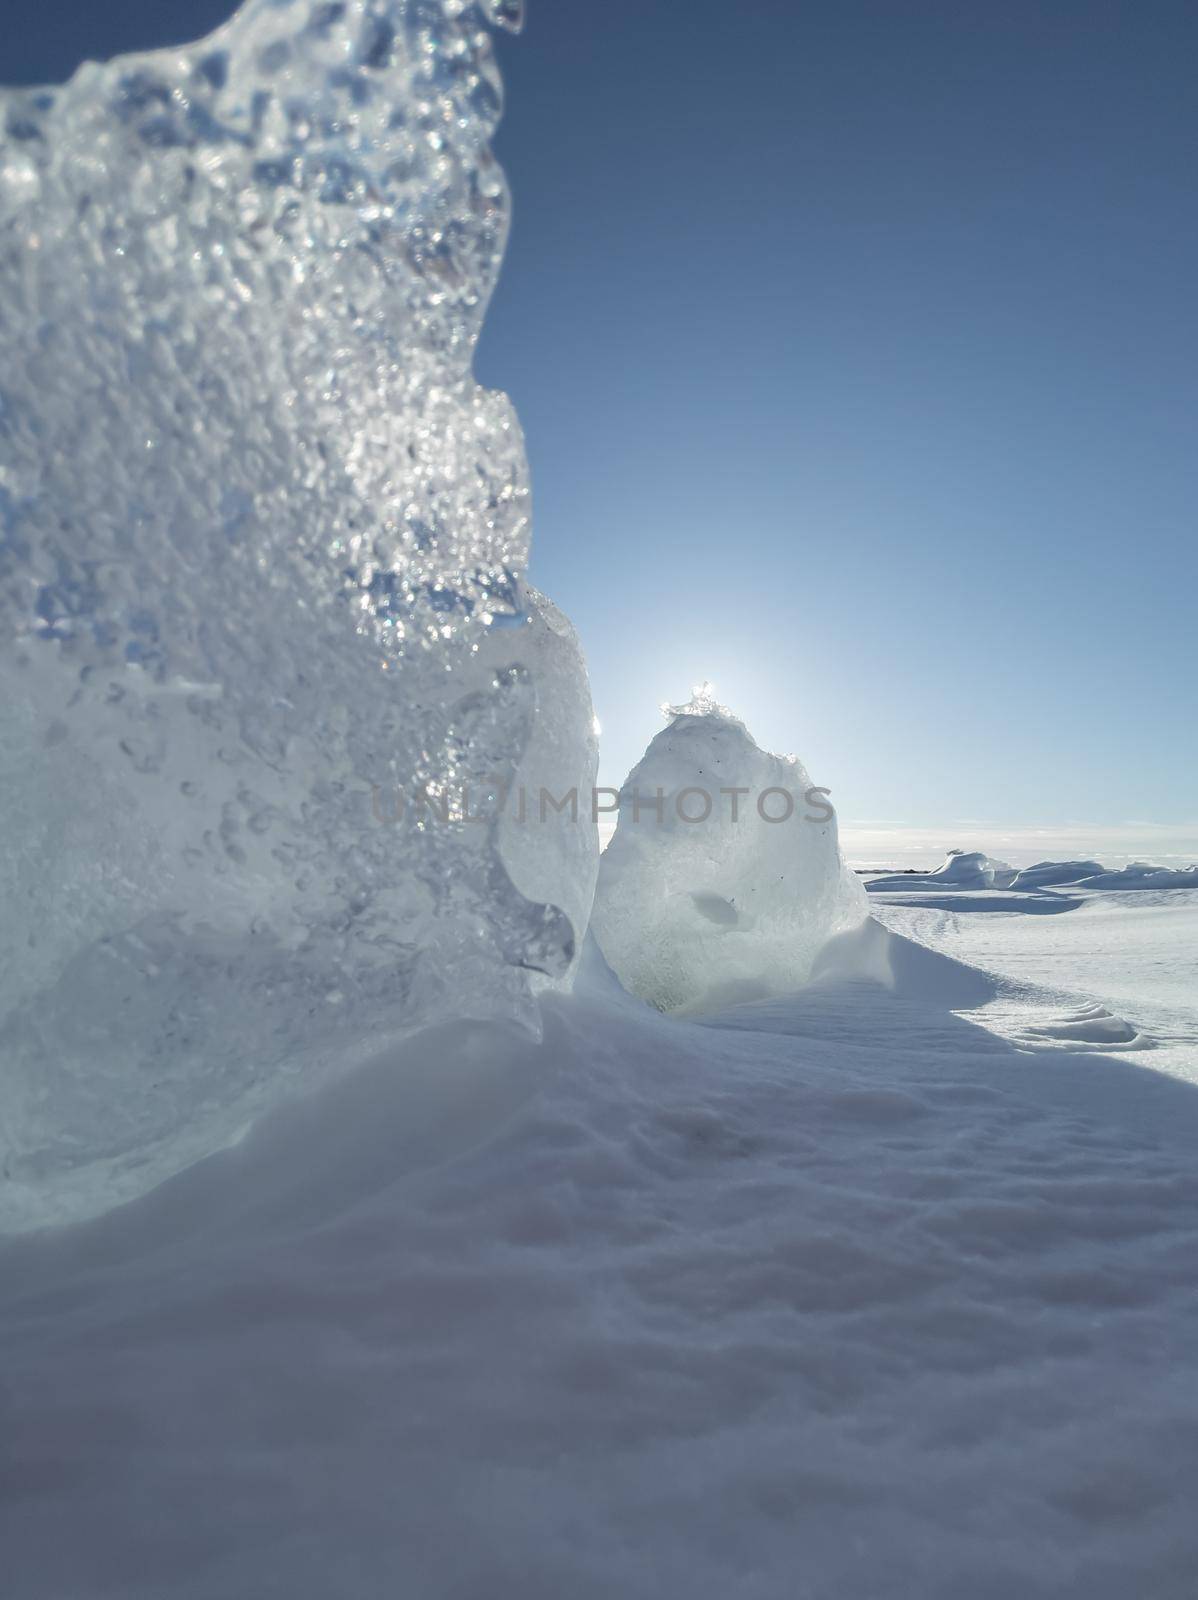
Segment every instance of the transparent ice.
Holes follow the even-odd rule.
[[[196,46],[83,67],[66,87],[0,94],[0,905],[0,1226],[28,1226],[99,1211],[229,1140],[263,1107],[416,1025],[448,1015],[532,1020],[534,984],[569,981],[596,871],[592,833],[561,819],[519,835],[490,807],[480,824],[410,806],[398,820],[379,793],[551,778],[555,790],[593,782],[594,753],[586,678],[569,624],[525,585],[530,497],[521,433],[509,401],[473,382],[471,357],[504,246],[509,212],[504,179],[488,148],[502,103],[488,23],[520,26],[513,0],[248,0],[229,24]]]
[[[702,684],[685,705],[662,707],[671,719],[624,782],[616,831],[602,858],[591,926],[607,961],[626,988],[664,1011],[697,1011],[792,991],[808,980],[815,958],[831,936],[861,924],[866,915],[865,892],[841,859],[836,820],[823,796],[805,801],[813,783],[798,759],[760,750],[743,723],[719,703],[710,684]]]

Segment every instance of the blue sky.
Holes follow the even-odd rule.
[[[1194,698],[1198,687],[1198,218],[1192,197],[1198,110],[1192,84],[1198,9],[1168,0],[808,4],[803,0],[532,0],[526,33],[501,45],[510,100],[498,147],[516,197],[513,241],[476,365],[481,380],[512,393],[526,429],[535,493],[534,579],[573,617],[583,639],[604,734],[604,781],[618,781],[660,725],[656,705],[707,676],[767,746],[798,752],[845,816],[919,823],[1184,821],[1198,817]],[[8,77],[61,77],[71,58],[201,33],[233,8],[222,0],[6,1]]]

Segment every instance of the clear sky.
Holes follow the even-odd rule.
[[[535,494],[534,579],[573,617],[583,639],[604,734],[604,781],[618,782],[661,722],[655,707],[706,676],[765,745],[798,752],[846,817],[921,824],[1184,822],[1198,817],[1198,214],[1196,207],[1198,10],[1190,0],[835,0],[532,0],[526,33],[501,45],[510,100],[498,147],[516,198],[512,246],[476,364],[481,380],[513,394],[527,434]],[[78,56],[191,37],[233,10],[225,0],[8,0],[2,73],[11,80],[62,77]]]

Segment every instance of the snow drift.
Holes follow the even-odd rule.
[[[1198,866],[1181,869],[1171,869],[1144,862],[1135,862],[1122,869],[1106,871],[1101,869],[1095,874],[1079,880],[1078,887],[1094,890],[1161,890],[1198,888]]]
[[[1056,886],[1073,885],[1104,871],[1102,864],[1091,860],[1076,860],[1063,862],[1045,861],[1036,863],[1019,871],[1010,885],[1014,889],[1042,888]]]
[[[880,906],[899,926],[940,931],[937,951],[866,926],[876,982],[843,975],[703,1022],[662,1017],[582,974],[573,994],[547,996],[543,1043],[506,1029],[434,1030],[372,1066],[262,1119],[251,1135],[133,1204],[81,1228],[0,1244],[4,1429],[12,1489],[0,1502],[5,1600],[494,1600],[793,1600],[1193,1600],[1198,1541],[1191,1481],[1198,1426],[1198,1177],[1198,1018],[1187,959],[1198,935],[1198,906],[1141,908],[1123,902],[1095,913],[1116,971],[1148,923],[1184,1002],[1189,1042],[1172,1078],[1081,1042],[1042,1040],[1050,1059],[981,1026],[995,1002],[1035,1016],[1035,988],[960,965],[956,931],[1042,952],[1075,918],[954,918]],[[477,1099],[502,1092],[498,1113],[525,1094],[500,1136],[471,1149]],[[1063,985],[1093,982],[1092,946],[1047,967]]]
[[[340,1065],[356,1038],[379,1042],[449,1014],[537,1022],[532,987],[570,981],[596,872],[593,831],[564,817],[518,834],[489,801],[476,825],[451,798],[527,781],[590,785],[595,765],[586,677],[568,624],[527,589],[528,481],[520,430],[508,400],[474,384],[470,359],[507,235],[507,189],[487,145],[500,110],[500,86],[482,8],[417,0],[356,0],[348,6],[249,0],[231,22],[198,46],[84,67],[65,88],[0,95],[0,747],[7,822],[0,849],[1,1226],[82,1215],[137,1192],[235,1135],[258,1110]],[[517,20],[511,0],[489,0],[493,20]],[[393,791],[431,799],[399,814]]]
[[[617,829],[602,858],[592,924],[607,961],[626,988],[663,1011],[698,1010],[793,990],[806,981],[818,952],[833,935],[860,924],[866,914],[864,893],[841,859],[835,814],[798,761],[760,750],[741,721],[717,703],[705,684],[687,705],[668,708],[670,725],[657,735],[622,787]]]

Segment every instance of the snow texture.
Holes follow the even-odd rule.
[[[66,87],[0,95],[0,766],[7,814],[0,849],[0,1228],[80,1216],[132,1195],[236,1135],[260,1110],[342,1065],[356,1040],[379,1041],[450,1014],[540,1022],[531,994],[538,983],[569,983],[588,913],[597,861],[591,820],[554,816],[521,836],[499,817],[499,792],[521,782],[591,785],[595,758],[586,677],[569,624],[525,587],[529,486],[520,429],[507,399],[474,384],[470,359],[507,235],[507,189],[487,146],[501,106],[485,13],[459,0],[249,0],[231,22],[198,46],[84,67]],[[494,0],[491,19],[516,26],[519,7]],[[396,804],[427,789],[435,804]]]
[[[22,1490],[0,1510],[6,1591],[23,1600],[284,1600],[461,1600],[494,1596],[722,1600],[959,1600],[1192,1600],[1198,1543],[1191,1493],[1198,1434],[1198,1179],[1198,1026],[1188,960],[1198,934],[1198,896],[1111,896],[1068,915],[961,917],[880,906],[896,932],[872,922],[834,942],[803,993],[734,1009],[703,1023],[664,1017],[624,995],[592,950],[573,997],[547,996],[542,1044],[511,1030],[453,1025],[401,1044],[135,1204],[85,1227],[0,1246],[5,1441]],[[1135,1015],[1175,1047],[1123,1057],[1075,1040],[1044,1055],[992,1026],[993,1015],[1026,1020],[1115,975],[1141,993]]]
[[[693,1011],[793,991],[807,979],[817,953],[829,938],[865,919],[865,895],[840,858],[835,815],[797,760],[761,751],[745,728],[703,685],[688,705],[666,708],[670,724],[655,737],[622,788],[617,830],[602,856],[592,924],[603,954],[625,988],[664,1011]]]

